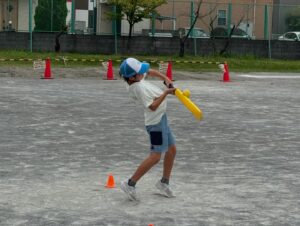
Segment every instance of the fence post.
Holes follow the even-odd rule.
[[[191,12],[190,27],[191,27],[195,19],[194,5],[194,1],[191,1]],[[197,49],[195,36],[194,27],[193,27],[190,34],[191,34],[192,39],[193,37],[194,51],[194,52],[195,57],[197,53]]]
[[[191,1],[191,9],[190,14],[191,12],[190,19],[190,28],[192,26],[194,19],[194,1]],[[190,37],[194,37],[194,29],[193,27],[190,33]]]
[[[268,39],[268,54],[270,60],[272,58],[271,43],[271,30],[269,26],[269,5],[265,5],[265,19],[264,23],[265,21],[264,28],[264,38],[267,39]]]
[[[268,5],[265,5],[264,14],[264,38],[265,40],[268,39]]]
[[[155,28],[156,14],[155,12],[152,12],[152,37],[154,37],[155,32]]]
[[[32,51],[32,0],[29,0],[29,6],[28,4],[29,10],[29,28],[30,40],[29,47],[31,53]]]
[[[50,29],[51,27],[51,32],[53,32],[53,0],[51,0],[51,22]]]
[[[112,26],[113,30],[114,38],[114,43],[115,55],[117,55],[117,22],[116,18],[114,18]],[[116,5],[114,5],[113,8],[113,13],[116,14],[117,12]]]
[[[96,34],[97,32],[97,7],[98,7],[96,2],[96,6],[95,4],[95,0],[94,0],[93,11],[93,33]]]
[[[229,3],[228,6],[228,19],[227,17],[228,23],[228,27],[227,25],[228,32],[227,32],[229,37],[231,29],[231,25],[232,11],[232,3]]]
[[[75,0],[72,0],[71,15],[71,33],[74,34],[75,32]]]

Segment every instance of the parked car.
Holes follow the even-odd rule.
[[[198,28],[194,27],[194,32],[191,32],[189,36],[189,38],[210,38],[208,34],[201,28]],[[190,28],[179,28],[178,30],[180,34],[184,36],[187,35],[189,32]]]
[[[142,35],[146,36],[155,37],[173,37],[173,35],[174,31],[172,30],[164,30],[156,29],[154,30],[154,34],[152,33],[152,29],[142,29]]]
[[[200,28],[193,28],[193,31],[190,33],[189,38],[202,38],[207,39],[211,37],[202,29]],[[187,35],[190,29],[191,28],[185,28],[185,35]]]
[[[218,38],[228,38],[228,27],[224,27],[226,26],[222,27],[217,27],[213,29],[210,35],[211,37]],[[239,28],[235,28],[231,36],[231,38],[232,38],[248,39],[248,40],[252,39],[250,35],[248,34],[243,30]]]
[[[287,32],[282,35],[278,37],[278,40],[293,41],[300,41],[300,32],[294,31],[290,32]]]

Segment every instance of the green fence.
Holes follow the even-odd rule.
[[[156,27],[158,31],[165,30],[174,31],[182,29],[185,30],[190,27],[192,21],[195,17],[199,3],[200,5],[197,21],[195,25],[195,30],[202,30],[209,35],[216,29],[222,27],[217,34],[220,35],[221,31],[223,31],[222,35],[228,34],[233,26],[239,28],[235,35],[236,36],[242,38],[265,40],[268,39],[277,39],[279,36],[288,31],[296,30],[300,31],[300,2],[296,3],[299,5],[285,5],[249,4],[236,4],[228,3],[224,4],[216,3],[204,3],[200,4],[199,1],[168,1],[168,5],[159,6],[160,18],[156,20]]]

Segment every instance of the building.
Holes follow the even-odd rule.
[[[204,0],[200,8],[199,18],[194,26],[197,28],[201,28],[209,34],[213,27],[222,26],[228,26],[232,27],[233,25],[237,26],[248,33],[251,37],[259,39],[264,38],[265,32],[265,20],[271,28],[272,14],[272,10],[273,0]],[[176,29],[188,27],[191,25],[191,12],[197,10],[197,1],[169,1],[167,5],[163,5],[158,9],[160,14],[164,16],[171,16],[176,18]],[[169,21],[157,21],[156,27],[162,26],[166,29],[173,29],[173,23]],[[269,18],[266,18],[266,6],[268,9]]]
[[[273,10],[273,19],[272,23],[273,31],[273,35],[276,37],[283,33],[287,32],[289,30],[286,24],[285,23],[286,18],[290,12],[294,11],[293,10],[298,8],[299,10],[300,5],[300,1],[298,0],[273,0],[273,5],[274,3]]]
[[[0,0],[0,31],[28,31],[29,19],[29,7],[28,0]],[[39,0],[32,0],[33,6],[33,11],[37,5],[38,1]]]
[[[96,11],[96,0],[76,0],[74,1],[75,5],[74,7],[75,11],[75,32],[78,33],[95,33],[94,28],[95,24],[94,15]],[[66,21],[69,26],[71,21],[72,4],[72,0],[67,0],[67,4],[68,14]]]
[[[227,26],[231,27],[235,25],[248,33],[252,38],[261,39],[265,38],[267,33],[272,32],[273,4],[273,0],[204,0],[200,8],[200,17],[195,26],[197,28],[201,28],[209,34],[212,27],[221,26]],[[155,29],[160,30],[175,31],[181,28],[188,28],[191,24],[192,11],[196,12],[197,6],[197,1],[170,0],[165,4],[157,8],[159,15],[155,17]],[[113,9],[105,4],[106,0],[99,0],[97,21],[99,22],[97,29],[98,33],[112,33],[112,24],[105,22],[105,12]],[[153,28],[151,17],[150,20],[144,20],[144,23],[139,23],[134,26],[134,33],[137,35],[141,34],[142,30],[145,29],[151,30]],[[128,29],[128,25],[126,21],[121,21],[121,34],[125,35]]]
[[[266,34],[281,34],[286,31],[285,18],[288,13],[296,7],[293,6],[300,6],[300,0],[203,0],[200,10],[200,17],[197,21],[195,27],[204,29],[208,34],[212,27],[221,26],[225,26],[230,27],[235,25],[245,31],[252,37],[258,39],[266,38]],[[67,7],[69,12],[66,23],[70,24],[72,12],[72,2],[74,1],[75,5],[75,33],[81,33],[112,34],[114,23],[107,19],[106,12],[113,10],[113,7],[107,5],[106,0],[66,0]],[[157,8],[160,16],[155,16],[155,20],[150,19],[146,19],[134,26],[134,35],[140,35],[146,29],[151,29],[154,27],[158,30],[163,30],[178,31],[178,29],[190,27],[193,14],[196,10],[198,1],[176,0],[170,0],[165,4]],[[0,0],[0,31],[29,31],[29,0]],[[127,35],[129,28],[128,24],[126,20],[122,20],[117,23],[117,31],[122,35]],[[34,17],[35,8],[38,4],[38,0],[32,0],[33,13],[32,18]],[[156,22],[152,27],[152,21]],[[32,21],[34,28],[34,19]]]

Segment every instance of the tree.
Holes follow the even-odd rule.
[[[65,28],[66,24],[67,11],[66,0],[39,0],[38,2],[38,6],[36,7],[34,19],[35,21],[35,30],[38,31],[60,31]]]
[[[166,3],[166,0],[109,0],[106,2],[110,5],[115,6],[119,9],[115,11],[117,12],[111,12],[107,14],[110,19],[115,20],[120,20],[124,18],[128,21],[129,25],[129,32],[128,47],[130,47],[130,41],[132,36],[132,32],[134,25],[135,24],[142,21],[144,18],[148,18],[154,13],[156,13],[156,8],[161,5]]]
[[[226,32],[227,37],[224,45],[221,49],[218,54],[221,55],[221,56],[226,54],[231,43],[232,36],[236,30],[244,20],[245,16],[248,15],[250,9],[247,5],[244,10],[244,13],[241,13],[241,17],[240,18],[236,23],[232,23],[230,24],[230,28],[228,32]],[[215,24],[217,18],[217,14],[213,15],[214,14],[210,15],[210,20],[209,25],[205,25],[209,28],[211,36],[211,39],[214,55],[217,51],[217,49],[215,41],[215,33],[213,32],[215,28],[214,24]]]
[[[56,35],[55,40],[55,52],[59,53],[61,48],[60,41],[59,39],[61,35],[67,32],[68,28],[66,25],[63,29],[62,27],[62,30]]]
[[[200,15],[200,9],[203,2],[203,0],[198,1],[197,10],[195,11],[193,20],[188,32],[185,36],[180,37],[180,50],[179,55],[180,57],[184,57],[185,47],[185,43],[187,40],[195,25],[198,19],[202,19],[207,16],[210,15],[215,10],[216,6],[215,7],[204,14],[202,15]]]

